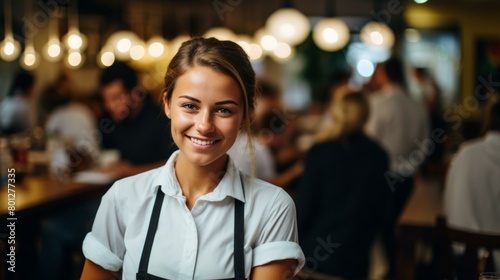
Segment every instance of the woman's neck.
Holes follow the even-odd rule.
[[[198,198],[214,190],[224,175],[227,165],[227,156],[218,160],[207,166],[199,166],[193,164],[183,156],[179,155],[175,163],[175,173],[183,194],[186,198],[186,205],[191,210]]]

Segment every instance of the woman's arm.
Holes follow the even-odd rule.
[[[273,279],[280,280],[291,279],[294,275],[295,268],[297,264],[297,259],[287,259],[285,260],[281,260],[275,261],[259,266],[253,268],[251,274],[251,280],[264,279]]]
[[[80,280],[109,280],[116,279],[113,272],[106,270],[100,266],[87,259],[84,266],[82,274]]]

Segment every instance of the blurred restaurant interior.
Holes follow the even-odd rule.
[[[411,165],[415,170],[411,188],[396,217],[392,258],[388,256],[375,228],[365,254],[369,261],[367,274],[361,277],[343,271],[336,275],[316,256],[306,256],[306,264],[296,279],[427,279],[476,279],[480,271],[500,271],[500,255],[482,251],[472,274],[457,272],[462,266],[446,247],[452,241],[440,219],[451,209],[444,205],[445,193],[453,160],[466,142],[487,139],[485,121],[488,105],[500,99],[500,0],[314,0],[309,1],[275,0],[98,0],[2,0],[0,26],[0,138],[1,160],[0,215],[2,222],[0,233],[0,279],[79,279],[84,260],[81,244],[93,220],[59,216],[77,210],[82,216],[93,217],[100,198],[116,179],[138,173],[130,169],[123,173],[99,172],[120,159],[120,153],[104,145],[102,131],[108,112],[102,96],[103,72],[114,65],[126,64],[138,73],[137,86],[155,102],[161,97],[166,67],[183,42],[194,36],[212,37],[236,42],[245,50],[263,87],[262,102],[256,101],[256,134],[268,147],[274,161],[275,177],[270,181],[283,188],[300,204],[303,169],[307,173],[308,150],[316,144],[316,135],[329,127],[324,125],[329,116],[330,106],[342,90],[367,93],[380,89],[373,82],[377,68],[395,57],[400,60],[405,92],[419,106],[427,108],[430,137],[413,141],[428,145],[418,163]],[[485,234],[483,241],[473,246],[500,249],[500,181],[496,181],[500,164],[500,146],[496,127],[495,144],[487,170],[498,170],[483,182],[497,187],[480,196],[485,205],[496,205],[488,227],[473,225],[469,234]],[[90,111],[92,124],[84,128],[75,123],[71,129],[85,139],[92,138],[99,151],[87,158],[75,151],[77,144],[61,137],[52,116],[60,106],[72,104],[66,126],[72,118],[83,121],[72,101]],[[24,91],[25,112],[10,121],[25,124],[23,128],[9,126],[8,114],[19,103],[9,103],[19,91]],[[275,125],[268,123],[278,118],[286,133],[278,135]],[[348,241],[339,241],[339,253],[349,252]],[[13,248],[15,252],[15,274],[8,270]],[[15,230],[4,225],[15,221]],[[15,249],[9,241],[14,232]],[[62,158],[64,167],[53,163]],[[270,85],[271,93],[266,92],[264,85]],[[439,129],[441,139],[433,138]],[[54,266],[44,270],[48,261]],[[44,274],[47,269],[56,274]]]

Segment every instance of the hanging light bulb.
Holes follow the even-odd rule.
[[[263,51],[260,45],[259,44],[251,43],[250,45],[250,49],[249,56],[252,61],[255,61],[261,59],[263,55]]]
[[[87,36],[79,31],[78,25],[78,21],[77,0],[73,0],[68,10],[68,22],[69,30],[67,34],[62,38],[67,48],[71,50],[82,50],[86,49],[87,45]]]
[[[0,57],[4,60],[9,62],[14,60],[18,58],[21,51],[21,47],[20,43],[11,36],[6,36],[4,40],[0,43]]]
[[[168,52],[168,47],[165,41],[162,37],[158,36],[153,36],[148,40],[147,45],[147,50],[148,54],[152,57],[157,58],[162,56]]]
[[[254,37],[255,42],[259,44],[261,46],[262,50],[266,52],[267,53],[271,52],[276,48],[278,41],[276,37],[272,35],[264,28],[260,28],[255,32]]]
[[[113,48],[108,45],[105,45],[96,57],[97,64],[102,68],[108,67],[112,65],[113,64],[115,60],[115,56],[112,50]]]
[[[140,60],[145,57],[146,51],[145,44],[141,40],[137,42],[130,48],[130,57],[134,60]]]
[[[393,46],[395,38],[394,39],[394,34],[390,28],[386,24],[379,22],[370,22],[365,25],[362,29],[360,33],[362,41],[369,46],[389,49]]]
[[[59,21],[55,18],[51,18],[49,22],[48,33],[49,31],[49,39],[47,43],[44,47],[42,54],[46,60],[51,62],[55,62],[59,61],[62,57],[62,53],[61,42],[59,41],[58,34],[58,26],[57,21]]]
[[[78,51],[70,50],[72,51],[69,51],[67,56],[65,60],[65,65],[70,68],[75,69],[80,68],[83,64],[84,60],[84,56]]]
[[[25,49],[21,57],[20,64],[21,67],[26,70],[29,71],[33,70],[37,68],[40,62],[40,56],[35,50],[32,44],[28,44]]]
[[[73,50],[84,50],[87,46],[87,39],[86,35],[82,33],[77,29],[71,29],[64,37],[64,42],[67,48]]]
[[[14,39],[12,31],[12,13],[11,9],[10,0],[4,0],[5,20],[5,35],[4,39],[0,44],[0,57],[4,60],[9,62],[14,60],[18,58],[21,51],[21,47],[19,42]]]
[[[132,47],[136,45],[141,44],[142,40],[134,32],[126,30],[121,30],[123,31],[118,31],[112,34],[108,39],[104,45],[111,47],[115,56],[119,60],[127,60],[131,58],[130,53]]]
[[[279,42],[276,47],[272,52],[271,58],[280,63],[282,63],[288,61],[292,58],[293,58],[295,52],[294,48],[289,45],[288,44],[283,42]]]
[[[323,50],[328,51],[336,51],[344,47],[349,41],[350,36],[348,27],[344,22],[337,18],[324,18],[319,21],[315,26],[313,32],[313,39],[316,45]]]
[[[309,33],[310,28],[310,24],[308,18],[303,14],[299,11],[293,8],[284,8],[276,11],[267,19],[266,24],[266,28],[269,32],[271,36],[272,35],[279,41],[287,43],[292,46],[299,44],[304,41]]]

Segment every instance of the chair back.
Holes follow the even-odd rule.
[[[441,216],[437,218],[438,238],[441,244],[440,279],[456,279],[458,273],[464,279],[478,279],[479,273],[486,270],[493,271],[493,258],[492,249],[500,249],[500,235],[494,235],[481,233],[448,227],[445,218]],[[460,267],[455,267],[454,262],[454,256],[451,245],[454,241],[464,244],[465,250],[463,257],[463,265]],[[478,256],[478,250],[485,247],[488,253],[480,259]]]

